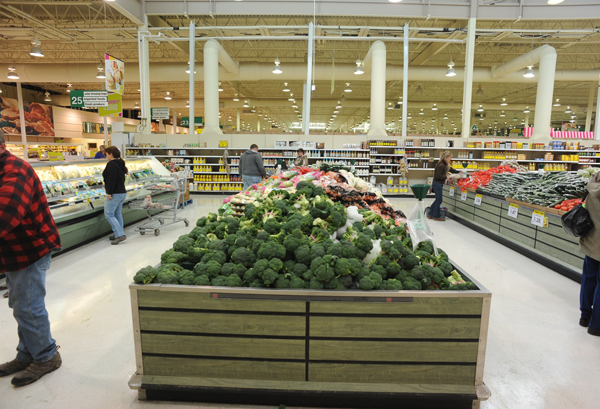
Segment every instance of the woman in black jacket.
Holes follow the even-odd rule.
[[[122,208],[125,198],[126,200],[125,176],[128,172],[128,170],[118,148],[110,146],[105,149],[106,157],[108,162],[103,173],[104,182],[106,193],[106,197],[104,209],[104,214],[112,229],[114,234],[109,237],[112,245],[116,245],[125,240],[124,226],[122,214]]]
[[[443,186],[446,181],[448,172],[453,173],[458,173],[460,172],[452,168],[449,164],[452,158],[452,154],[448,151],[444,151],[441,156],[440,160],[437,164],[434,171],[434,176],[432,185],[432,189],[435,194],[435,200],[431,206],[429,218],[438,221],[444,221],[446,220],[440,217],[440,205],[442,204]]]

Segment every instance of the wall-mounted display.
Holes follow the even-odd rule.
[[[24,101],[24,115],[26,136],[55,136],[53,115],[52,106],[33,102]],[[0,127],[6,135],[21,135],[21,124],[18,100],[12,98],[0,97],[0,116],[1,114]]]

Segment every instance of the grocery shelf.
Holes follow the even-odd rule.
[[[411,167],[407,168],[409,171],[412,170],[433,170],[436,168],[431,167],[433,168],[409,168]]]
[[[221,184],[230,183],[228,184],[235,183],[243,183],[243,181],[195,181],[196,183],[207,184],[205,183],[216,184]]]
[[[406,156],[406,154],[405,153],[401,154],[377,154],[371,153],[370,156],[387,156],[385,157],[390,156]]]
[[[369,173],[369,176],[400,176],[400,174],[392,173]]]

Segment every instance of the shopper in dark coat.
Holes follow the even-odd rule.
[[[127,195],[125,185],[125,176],[128,172],[128,170],[118,148],[109,145],[106,150],[108,162],[103,173],[106,196],[104,211],[105,217],[111,226],[114,234],[109,237],[112,245],[116,245],[125,240],[124,225],[122,214],[122,207]]]
[[[239,170],[244,184],[244,190],[247,190],[251,185],[261,183],[261,177],[266,177],[266,172],[263,165],[262,157],[259,152],[258,145],[252,144],[250,148],[240,156]]]
[[[590,180],[587,185],[588,195],[585,204],[585,206],[589,213],[594,226],[585,237],[580,239],[580,250],[585,256],[582,274],[582,279],[580,295],[580,308],[581,312],[580,325],[584,327],[588,327],[588,333],[596,336],[600,336],[600,305],[600,172],[597,172]]]
[[[10,382],[15,386],[23,386],[34,382],[44,375],[57,369],[61,366],[62,361],[55,342],[51,335],[49,319],[44,300],[46,292],[45,283],[46,272],[50,266],[52,251],[59,250],[61,245],[57,227],[51,214],[41,182],[32,167],[26,162],[7,151],[3,133],[0,129],[0,274],[5,272],[8,291],[8,302],[18,325],[18,338],[17,355],[14,360],[0,365],[0,377],[18,373]]]
[[[433,181],[432,185],[432,189],[435,195],[435,200],[431,206],[428,218],[438,221],[444,221],[446,220],[440,217],[440,207],[442,203],[443,187],[446,181],[448,172],[453,173],[458,173],[460,172],[452,168],[449,164],[452,158],[452,154],[448,151],[444,151],[442,154],[440,159],[435,168]]]

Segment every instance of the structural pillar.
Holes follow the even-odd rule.
[[[259,118],[257,121],[257,132],[260,132],[261,130],[261,123]]]
[[[388,136],[385,127],[385,123],[386,107],[385,103],[386,91],[386,48],[383,42],[378,40],[374,42],[365,58],[365,66],[369,67],[371,72],[371,88],[370,111],[370,120],[371,126],[368,135],[371,138],[384,138]]]
[[[219,98],[218,83],[219,55],[218,50],[219,44],[214,40],[209,40],[205,43],[204,50],[204,113],[205,113],[203,134],[214,135],[221,135],[222,132],[219,126]]]
[[[472,92],[475,43],[476,25],[476,17],[471,17],[468,21],[467,31],[468,30],[467,36],[466,49],[465,69],[463,95],[463,103],[462,128],[461,137],[470,137]]]
[[[585,132],[591,132],[592,130],[591,128],[591,124],[593,109],[594,98],[596,90],[596,86],[593,82],[592,84],[591,82],[590,87],[588,100],[588,104],[586,112],[586,119]]]
[[[18,103],[20,122],[20,128],[22,140],[23,148],[23,159],[28,159],[28,153],[26,133],[26,124],[24,116],[24,108],[22,91],[21,82],[16,82],[17,88],[17,93]]]
[[[239,107],[237,110],[237,114],[236,131],[239,132],[240,132],[241,124],[241,111]]]
[[[307,79],[307,83],[305,84],[303,106],[302,119],[304,135],[309,135],[310,117],[311,100],[312,86],[313,65],[314,41],[314,25],[310,21],[308,31],[308,46]]]
[[[596,106],[595,127],[595,140],[600,140],[600,79],[598,85],[598,90]]]
[[[149,72],[150,68],[149,59],[149,51],[147,35],[149,35],[147,17],[145,17],[145,25],[138,30],[138,44],[139,60],[140,82],[141,123],[141,133],[146,134],[151,134],[151,104]]]
[[[403,47],[404,51],[403,66],[403,98],[401,134],[403,138],[407,138],[407,128],[408,124],[407,115],[407,108],[408,102],[407,98],[408,92],[408,80],[409,58],[409,27],[408,23],[405,23],[404,30],[404,38]]]
[[[532,140],[536,140],[548,138],[550,134],[551,121],[553,101],[553,94],[554,86],[557,55],[553,48],[551,52],[543,53],[540,59],[538,74],[539,74],[536,98],[535,114],[533,126],[534,126]]]
[[[195,70],[195,24],[193,20],[190,22],[189,43],[189,54],[190,62],[189,69],[190,67],[189,88],[189,129],[188,134],[195,134],[195,78],[194,74]],[[206,67],[206,61],[205,64]]]
[[[529,121],[530,117],[529,113],[526,113],[525,116],[525,121],[524,119],[525,124],[524,125],[526,128],[529,127]]]

